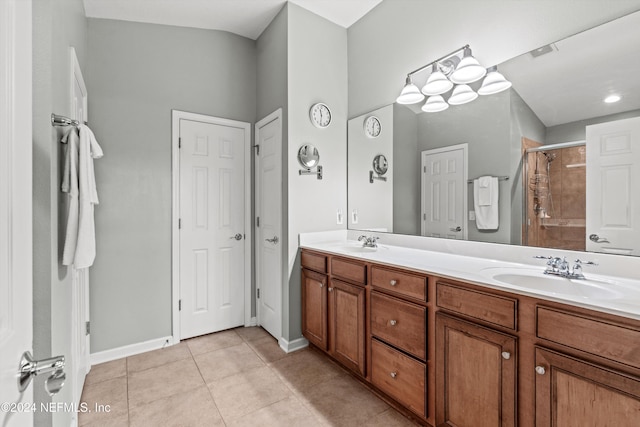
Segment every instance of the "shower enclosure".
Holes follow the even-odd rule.
[[[586,149],[584,141],[549,145],[543,145],[527,140],[523,144],[523,192],[524,196],[523,245],[573,250],[585,250],[586,188]]]

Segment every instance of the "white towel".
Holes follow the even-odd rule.
[[[64,137],[68,139],[68,145],[62,189],[70,194],[70,206],[65,243],[63,254],[63,265],[74,264],[75,268],[80,269],[90,267],[93,263],[96,254],[94,212],[94,205],[99,203],[94,172],[93,159],[102,157],[103,153],[92,131],[86,125],[79,125],[77,137],[74,128]]]
[[[476,225],[479,230],[497,230],[499,226],[499,195],[498,178],[488,176],[484,176],[474,180],[474,205],[476,220]],[[483,190],[488,192],[489,197],[488,204],[482,204],[487,202],[486,198],[487,194],[482,195]],[[489,183],[486,187],[482,187],[482,181]]]

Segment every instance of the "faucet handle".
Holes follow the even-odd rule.
[[[533,258],[538,259],[552,259],[552,257],[551,256],[535,255],[537,256],[533,256]]]
[[[597,266],[598,264],[592,261],[583,261],[579,259],[576,259],[575,261],[575,265],[582,265],[593,266]]]
[[[367,239],[367,236],[366,235],[362,235],[360,236],[359,236],[357,240],[360,241],[365,240],[363,239]]]

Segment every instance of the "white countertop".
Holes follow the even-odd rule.
[[[568,279],[544,275],[545,265],[544,261],[528,264],[467,255],[462,255],[438,251],[385,244],[381,240],[376,250],[362,250],[362,243],[355,240],[348,240],[347,232],[329,232],[304,236],[300,235],[300,247],[382,264],[407,268],[442,277],[464,281],[491,288],[582,307],[621,316],[640,320],[640,279],[591,273],[587,266],[583,270],[586,281]],[[517,285],[494,279],[520,273],[528,274],[536,288],[521,283]],[[487,257],[497,255],[488,250]],[[607,296],[603,298],[598,292],[605,292]],[[495,276],[502,271],[508,275]],[[545,286],[538,286],[538,282],[545,283]],[[558,293],[554,287],[564,290]],[[540,280],[536,280],[539,270]],[[597,292],[587,292],[593,289]],[[545,248],[541,252],[548,252]]]

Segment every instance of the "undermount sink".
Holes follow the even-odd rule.
[[[346,241],[348,242],[343,242],[335,244],[335,248],[342,251],[350,253],[370,253],[375,252],[379,249],[376,247],[364,247],[361,242],[353,241]]]
[[[613,281],[588,279],[571,279],[545,274],[543,269],[491,267],[480,271],[483,275],[489,278],[502,283],[524,289],[535,291],[541,291],[552,295],[578,297],[586,299],[601,300],[609,300],[622,298],[625,294],[616,288],[617,284]]]

